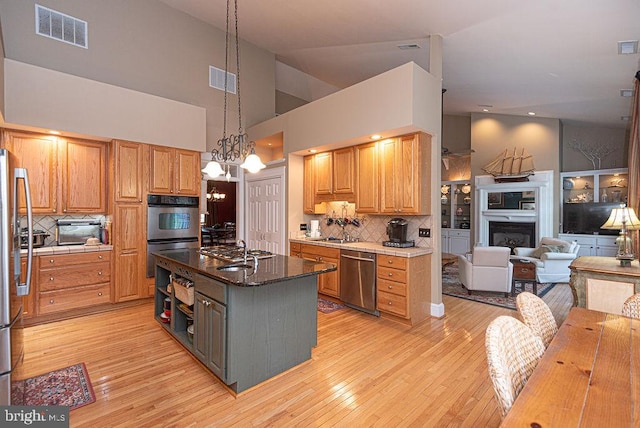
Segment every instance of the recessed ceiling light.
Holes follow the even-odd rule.
[[[410,44],[405,44],[397,45],[398,48],[402,50],[416,49],[420,49],[420,47],[418,44],[414,43],[408,43]]]
[[[482,111],[484,112],[488,112],[491,111],[487,108],[483,108]]]
[[[311,153],[315,153],[318,151],[315,149],[309,149],[308,152]]]
[[[631,40],[629,41],[619,41],[618,44],[618,54],[634,54],[638,53],[638,40]]]
[[[633,89],[622,89],[624,90],[620,90],[620,96],[625,97],[632,97],[634,92]]]
[[[377,140],[381,139],[381,136],[377,134],[375,134],[370,137],[373,140]]]
[[[54,135],[61,135],[61,132],[59,131],[53,130],[49,130],[48,133]]]
[[[535,112],[528,112],[528,115],[533,116],[537,115],[536,114]]]

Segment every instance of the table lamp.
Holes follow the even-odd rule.
[[[633,249],[630,236],[629,238],[627,231],[640,229],[640,221],[633,209],[628,207],[622,203],[619,208],[613,208],[609,218],[601,227],[604,229],[620,229],[620,236],[615,240],[618,247],[618,251],[616,257],[620,262],[620,266],[630,266],[631,262],[634,258]]]

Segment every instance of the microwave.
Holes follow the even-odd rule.
[[[101,224],[99,221],[91,220],[66,220],[57,220],[56,225],[56,241],[58,246],[75,245],[84,245],[89,238],[96,238],[100,239],[100,230]]]

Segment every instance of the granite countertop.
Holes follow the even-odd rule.
[[[157,257],[183,266],[230,285],[243,286],[260,286],[306,276],[316,275],[337,270],[336,265],[329,263],[319,263],[305,260],[298,258],[279,255],[269,258],[259,260],[257,272],[250,269],[239,271],[227,271],[217,270],[218,267],[235,263],[200,254],[199,249],[180,249],[176,250],[162,250],[152,253]],[[253,264],[253,260],[249,257],[248,264]]]
[[[44,255],[46,256],[53,255],[77,253],[104,251],[113,251],[113,245],[98,244],[100,245],[80,245],[58,246],[51,246],[36,248],[33,249],[33,256],[40,256]],[[21,255],[27,255],[27,249],[21,249]]]
[[[373,252],[377,254],[383,254],[401,257],[415,257],[433,253],[433,249],[429,247],[414,247],[404,248],[388,247],[384,246],[380,243],[372,242],[340,242],[339,240],[331,241],[316,240],[301,238],[294,238],[289,240],[291,242],[302,243],[335,248]]]

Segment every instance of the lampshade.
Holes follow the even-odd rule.
[[[251,153],[246,157],[244,162],[239,166],[245,169],[251,173],[256,173],[262,169],[266,168],[266,165],[261,162],[260,158],[256,155],[254,150],[252,149]]]
[[[209,161],[204,169],[202,169],[202,172],[206,174],[212,178],[214,178],[224,174],[224,170],[220,167],[222,166],[217,162],[212,160],[213,161]]]
[[[618,208],[613,209],[607,221],[600,227],[604,229],[621,229],[625,228],[627,230],[640,230],[640,220],[636,215],[635,211],[631,208],[627,207],[623,204]]]

